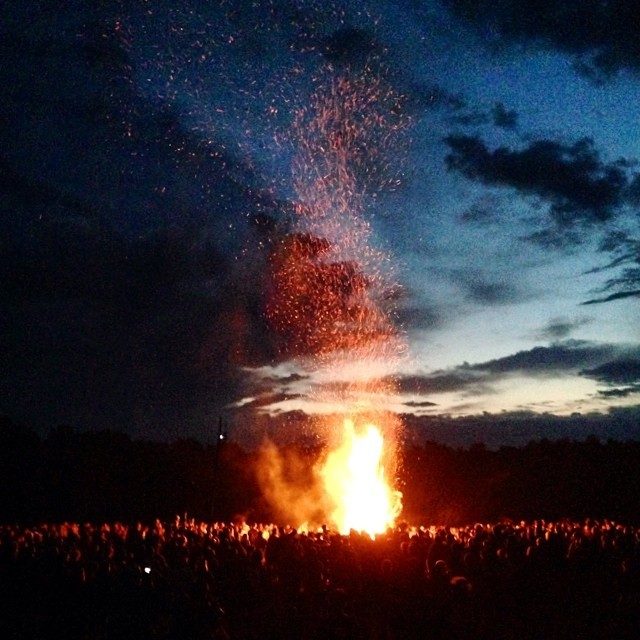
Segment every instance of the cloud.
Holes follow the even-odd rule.
[[[498,102],[491,111],[494,125],[500,128],[512,130],[517,129],[517,121],[518,115],[515,110],[508,110],[502,102]]]
[[[558,2],[551,0],[535,0],[531,2],[524,0],[443,0],[444,4],[456,15],[480,31],[483,36],[493,35],[493,44],[533,45],[541,48],[555,50],[573,57],[578,71],[597,81],[604,81],[623,69],[636,73],[640,71],[640,48],[637,37],[638,29],[638,6],[636,0],[618,0],[614,2],[600,2],[577,0]]]
[[[188,431],[205,434],[210,419],[241,392],[246,382],[240,366],[268,362],[278,358],[262,315],[264,245],[277,231],[255,223],[259,216],[277,215],[279,204],[261,194],[256,174],[211,134],[206,142],[182,125],[170,106],[149,102],[134,90],[129,57],[110,39],[103,48],[94,48],[91,34],[60,47],[52,57],[41,52],[0,70],[14,96],[19,93],[20,112],[12,100],[0,101],[0,114],[11,123],[11,144],[4,144],[7,153],[19,147],[27,161],[12,157],[0,159],[0,211],[6,223],[0,229],[0,304],[3,309],[0,332],[0,408],[39,427],[64,422],[84,427],[119,428],[154,437],[172,437]],[[244,250],[253,256],[251,262],[234,259]],[[35,59],[39,66],[34,80]]]
[[[502,199],[494,194],[485,194],[481,196],[460,214],[459,218],[462,223],[477,225],[487,225],[498,221],[503,212]]]
[[[477,373],[459,368],[448,370],[441,370],[426,374],[402,375],[393,378],[399,393],[408,394],[425,395],[463,391],[471,388],[479,393],[486,392],[490,390],[485,384],[485,376]]]
[[[514,273],[502,271],[498,273],[485,273],[486,265],[478,264],[471,269],[464,269],[459,267],[443,268],[438,271],[459,289],[459,298],[475,304],[486,306],[492,306],[510,304],[528,299],[531,293],[515,279]]]
[[[613,289],[624,289],[623,293],[627,296],[632,295],[637,295],[637,291],[630,291],[629,287],[640,285],[640,261],[636,260],[638,267],[628,267],[622,270],[618,276],[608,279],[601,291],[607,291]]]
[[[333,260],[332,245],[328,240],[303,233],[290,233],[276,243],[269,257],[266,315],[274,332],[278,334],[283,353],[290,357],[314,355],[344,349],[355,351],[389,339],[398,333],[383,309],[386,301],[384,286],[376,288],[371,279],[356,261]]]
[[[598,393],[601,396],[605,398],[621,398],[636,394],[640,394],[640,384],[627,387],[599,390]]]
[[[424,304],[418,304],[417,302],[413,304],[399,304],[394,310],[394,315],[398,325],[407,331],[416,330],[429,330],[437,328],[441,326],[443,322],[443,318],[441,313],[435,306]]]
[[[605,343],[594,343],[586,341],[569,340],[547,346],[538,346],[528,350],[523,350],[509,356],[471,365],[463,365],[459,368],[466,371],[481,371],[494,374],[527,373],[531,375],[542,375],[550,373],[573,371],[585,366],[608,359],[628,350],[633,353],[638,352],[640,347],[627,347]]]
[[[495,212],[492,207],[483,205],[479,203],[475,203],[460,214],[460,221],[464,223],[477,224],[479,225],[493,223],[496,219]]]
[[[510,377],[516,376],[532,378],[556,378],[580,375],[613,388],[597,392],[603,398],[626,397],[640,389],[640,345],[601,343],[576,340],[566,340],[546,346],[539,346],[500,358],[472,364],[466,363],[447,369],[423,373],[403,374],[356,382],[337,380],[316,385],[316,390],[345,398],[354,393],[376,393],[382,388],[406,397],[403,403],[408,409],[425,409],[439,406],[429,396],[444,394],[456,394],[468,400],[463,404],[456,405],[456,410],[477,408],[478,404],[471,401],[475,398],[495,393],[497,384]],[[564,333],[582,322],[568,323],[558,321],[549,323],[548,327],[551,332]]]
[[[50,184],[21,174],[6,158],[0,156],[0,193],[19,206],[27,206],[31,208],[38,208],[46,213],[57,212],[63,212],[87,218],[93,218],[100,214],[100,209],[89,202],[80,198],[76,197],[57,185]]]
[[[246,151],[228,143],[223,116],[216,117],[216,126],[195,128],[198,113],[185,119],[178,104],[150,87],[165,70],[156,67],[145,76],[145,87],[138,86],[137,49],[127,44],[127,28],[136,29],[137,19],[117,30],[114,22],[81,11],[62,14],[55,24],[40,20],[21,35],[8,33],[0,46],[7,59],[0,72],[8,98],[0,101],[0,136],[4,157],[0,159],[0,308],[0,409],[39,427],[64,422],[82,427],[119,428],[154,437],[203,435],[225,405],[243,396],[251,380],[242,367],[278,363],[280,355],[264,316],[266,249],[282,237],[283,205],[268,194],[259,170],[252,167]],[[227,68],[222,82],[230,83],[237,68]],[[22,19],[8,29],[20,34],[24,32]],[[163,63],[161,50],[150,66]],[[174,62],[180,68],[180,52],[176,46]],[[154,36],[140,36],[141,47]]]
[[[576,330],[592,322],[592,318],[580,318],[575,320],[571,320],[564,318],[555,318],[549,320],[545,326],[535,333],[535,338],[542,340],[547,340],[556,341],[565,339]]]
[[[631,236],[626,232],[618,230],[610,230],[601,240],[599,248],[600,251],[612,254],[613,258],[612,262],[606,265],[592,269],[587,273],[592,273],[605,270],[628,262],[640,261],[640,240]]]
[[[609,388],[599,390],[598,395],[605,398],[621,398],[640,393],[640,357],[631,357],[612,360],[590,369],[584,369],[580,374],[607,386]]]
[[[491,110],[486,110],[472,106],[462,93],[453,93],[436,84],[428,85],[414,82],[409,84],[407,90],[408,104],[415,110],[426,109],[443,112],[448,123],[465,127],[479,126],[491,123],[497,127],[514,131],[517,127],[518,113],[514,110],[510,110],[501,102],[497,102]]]
[[[276,376],[270,379],[274,382],[281,385],[286,385],[307,380],[311,377],[309,375],[301,374],[295,372],[285,376]]]
[[[434,394],[463,392],[469,395],[480,395],[492,392],[495,383],[508,376],[517,374],[527,376],[553,376],[581,373],[586,376],[585,369],[589,367],[600,366],[615,360],[634,359],[640,357],[640,345],[621,345],[572,340],[567,340],[547,346],[539,346],[500,358],[473,364],[465,363],[446,370],[439,370],[429,373],[418,373],[411,375],[401,375],[394,379],[397,388],[400,393],[426,396]]]
[[[465,370],[458,368],[447,370],[440,370],[430,373],[400,374],[367,380],[353,382],[342,380],[337,380],[317,385],[318,390],[335,394],[343,394],[369,392],[375,393],[382,389],[403,395],[412,395],[425,396],[433,394],[459,392],[471,389],[474,393],[491,393],[491,388],[485,382],[485,376],[481,373]],[[430,406],[431,401],[424,405],[422,400],[412,400],[407,402],[419,403],[413,405],[405,403],[409,406]]]
[[[591,369],[586,369],[581,372],[582,375],[592,378],[600,382],[608,384],[625,384],[640,383],[640,358],[627,358],[610,361]]]
[[[630,182],[625,194],[627,199],[631,204],[636,206],[640,206],[640,174],[636,173]]]
[[[407,401],[402,404],[406,406],[412,408],[423,408],[439,406],[436,403],[428,401]]]
[[[638,290],[622,291],[611,294],[604,297],[591,299],[581,303],[583,305],[588,305],[604,303],[626,298],[635,297],[640,297],[640,289]]]
[[[623,231],[610,231],[603,239],[599,248],[601,252],[609,254],[610,258],[607,264],[591,269],[585,273],[598,273],[615,269],[623,268],[617,275],[608,279],[603,286],[593,292],[606,295],[591,299],[581,303],[585,305],[596,304],[640,296],[640,240]],[[608,294],[609,290],[614,292]]]
[[[503,103],[499,102],[490,110],[486,111],[482,109],[475,109],[471,107],[465,102],[458,108],[454,110],[447,120],[451,124],[466,127],[476,127],[491,123],[495,126],[507,130],[515,130],[517,126],[518,113],[514,110],[508,110]]]
[[[535,244],[546,249],[562,250],[574,248],[584,242],[584,230],[582,229],[553,226],[548,227],[532,232],[521,237],[522,240]]]
[[[522,299],[522,295],[512,283],[500,282],[493,282],[485,281],[478,277],[471,277],[460,282],[465,290],[467,299],[476,303],[490,306],[502,304],[508,304]]]
[[[0,348],[4,354],[0,375],[0,404],[4,410],[40,425],[64,422],[99,428],[121,428],[141,433],[151,429],[154,435],[178,435],[172,429],[203,428],[203,415],[217,411],[242,392],[246,379],[241,366],[262,364],[276,359],[276,351],[262,317],[261,300],[255,293],[261,290],[261,274],[251,266],[236,264],[216,247],[190,231],[152,232],[139,239],[129,239],[100,225],[70,219],[47,224],[26,248],[16,241],[0,257],[0,299],[3,309]]]
[[[566,227],[580,221],[598,223],[609,221],[624,200],[623,194],[627,183],[626,175],[617,163],[606,164],[602,161],[591,140],[585,137],[571,146],[550,140],[537,140],[520,150],[512,150],[503,146],[491,151],[480,138],[463,135],[451,135],[444,139],[451,151],[446,157],[446,163],[449,170],[458,172],[470,179],[486,184],[513,188],[527,196],[536,196],[550,204],[550,212],[556,225]]]

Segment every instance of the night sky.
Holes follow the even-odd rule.
[[[291,177],[293,116],[320,83],[371,68],[399,95],[408,127],[385,152],[385,179],[368,191],[365,214],[372,227],[374,243],[389,256],[399,285],[397,315],[408,345],[406,358],[378,376],[396,376],[399,393],[388,406],[419,426],[441,416],[440,440],[458,442],[459,416],[475,416],[497,444],[506,422],[530,425],[522,434],[509,430],[507,441],[588,434],[562,430],[562,417],[580,413],[599,436],[637,437],[640,414],[640,141],[640,3],[634,0],[375,2],[157,2],[65,3],[65,11],[44,2],[8,2],[0,11],[0,412],[41,429],[65,422],[81,429],[119,428],[139,437],[212,439],[220,414],[246,438],[266,417],[335,411],[314,398],[313,385],[327,384],[288,357],[265,317],[265,274],[271,250],[286,234],[296,199]]]

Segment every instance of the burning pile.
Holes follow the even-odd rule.
[[[391,186],[385,164],[385,150],[392,136],[406,124],[398,97],[375,73],[367,70],[356,76],[347,73],[319,86],[306,107],[299,109],[294,116],[293,139],[295,147],[293,170],[297,201],[292,232],[279,245],[271,257],[271,285],[267,316],[284,340],[287,352],[327,381],[316,394],[323,401],[340,405],[347,418],[340,434],[316,469],[315,477],[319,484],[324,518],[342,533],[354,529],[375,535],[394,523],[401,510],[401,494],[388,484],[395,465],[395,438],[400,425],[396,418],[382,410],[382,403],[393,391],[392,377],[380,375],[381,367],[397,360],[405,345],[391,320],[392,306],[397,294],[387,256],[372,246],[370,225],[363,214],[367,197],[382,186]],[[304,514],[291,514],[302,522]]]
[[[320,472],[326,492],[331,499],[335,507],[329,518],[337,527],[340,533],[346,534],[352,529],[373,534],[382,532],[393,525],[401,509],[401,494],[390,487],[387,480],[382,462],[384,442],[381,432],[375,425],[368,424],[361,433],[357,433],[351,420],[345,419],[342,441],[339,446],[328,454]]]

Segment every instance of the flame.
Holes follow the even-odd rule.
[[[341,534],[347,534],[351,530],[365,532],[372,536],[383,532],[389,527],[393,525],[401,510],[401,493],[391,488],[386,479],[382,460],[384,448],[384,440],[380,429],[374,425],[368,424],[358,433],[352,420],[345,419],[342,440],[339,446],[328,454],[320,473],[324,484],[325,491],[335,505],[331,518]]]

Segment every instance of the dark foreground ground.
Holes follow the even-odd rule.
[[[128,639],[321,638],[487,638],[635,638],[640,628],[640,530],[608,521],[544,521],[414,529],[402,526],[373,540],[361,535],[342,536],[328,532],[306,534],[270,526],[211,524],[178,518],[172,522],[155,521],[151,526],[114,523],[92,524],[45,524],[29,528],[0,526],[0,638]]]

